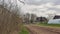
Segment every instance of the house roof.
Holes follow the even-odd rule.
[[[47,20],[47,18],[43,17],[37,17],[37,20],[42,21]]]
[[[60,19],[60,15],[55,15],[53,19]]]

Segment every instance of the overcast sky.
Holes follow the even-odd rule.
[[[60,12],[60,0],[25,0],[25,4],[22,8],[22,11],[25,13],[29,12],[27,13],[33,13],[37,15],[38,16],[47,16],[48,12],[50,14],[56,14],[54,13],[59,14]]]
[[[22,1],[26,4],[24,5],[17,0],[17,2],[19,10],[22,9],[21,12],[23,13],[21,14],[26,13],[33,13],[37,15],[38,16],[46,16],[46,18],[48,13],[51,14],[60,14],[60,0],[24,0],[26,1],[22,0],[20,1]],[[12,3],[13,1],[13,5],[14,7],[16,3],[15,0],[11,0]],[[8,0],[5,0],[6,4],[8,4],[9,6]],[[3,0],[0,0],[0,5],[2,1]]]

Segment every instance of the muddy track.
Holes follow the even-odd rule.
[[[40,26],[42,27],[38,26],[28,25],[25,27],[29,30],[30,34],[60,34],[60,28],[54,28],[48,27],[44,27]]]
[[[29,32],[30,34],[34,34],[33,33],[27,26],[26,28]]]

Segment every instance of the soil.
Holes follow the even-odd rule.
[[[26,27],[30,33],[31,34],[60,34],[60,27],[53,27],[43,26],[31,25],[26,25]]]

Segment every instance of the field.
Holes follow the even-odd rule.
[[[28,29],[30,33],[31,34],[60,34],[60,27],[53,27],[41,25],[42,26],[38,25],[30,24],[31,25],[26,25],[26,26]]]
[[[46,33],[47,34],[51,33],[52,34],[60,34],[60,24],[49,24],[43,23],[40,23],[36,24],[29,24],[24,26],[26,27],[23,27],[21,32],[18,34],[45,34]],[[47,32],[48,32],[49,33],[47,33]]]
[[[49,26],[56,27],[60,27],[60,24],[52,24],[42,23],[38,23],[38,25],[43,26]]]

